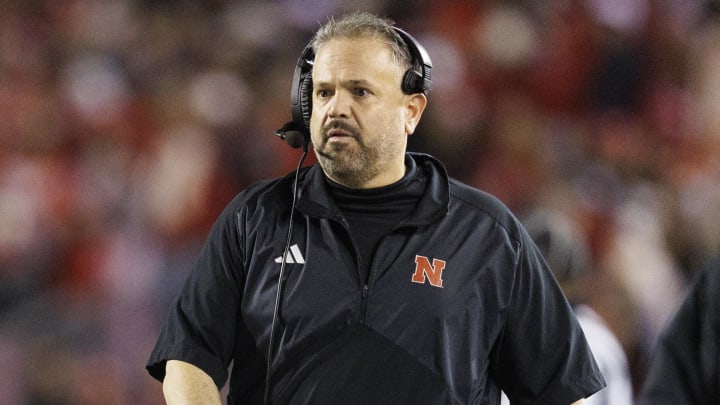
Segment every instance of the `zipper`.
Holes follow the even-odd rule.
[[[368,269],[367,280],[360,280],[361,286],[362,284],[360,297],[361,299],[359,317],[359,322],[366,325],[366,319],[368,306],[369,284],[372,279],[373,273],[375,269],[377,256],[378,257],[384,254],[384,242],[388,235],[385,235],[380,241],[376,249],[374,256],[370,258],[371,262],[371,267]],[[362,264],[360,258],[358,258],[358,270]]]
[[[349,237],[350,243],[355,254],[356,259],[355,262],[355,270],[358,277],[358,284],[362,286],[360,289],[360,310],[358,314],[357,321],[364,325],[366,322],[368,302],[368,296],[370,293],[370,288],[369,284],[371,279],[375,257],[370,258],[371,266],[368,270],[367,279],[362,281],[360,278],[360,269],[362,266],[362,258],[361,258],[354,240],[350,232],[350,225],[344,217],[341,217],[337,219],[343,226],[347,232]],[[381,249],[378,245],[378,251]]]
[[[360,280],[360,269],[362,265],[362,259],[359,254],[359,252],[350,232],[349,224],[345,218],[341,216],[336,220],[341,223],[345,230],[347,231],[351,246],[356,258],[355,262],[356,268],[355,267],[358,283],[361,287],[360,294],[360,306],[357,321],[362,324],[366,324],[367,304],[367,298],[369,294],[369,288],[368,281],[370,277],[368,276],[368,280]]]
[[[369,287],[366,283],[362,286],[361,293],[361,301],[359,317],[359,321],[363,324],[365,324],[367,309],[368,302],[367,298],[369,294]]]

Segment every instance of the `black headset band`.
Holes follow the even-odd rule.
[[[418,64],[421,70],[420,73],[422,81],[411,93],[417,93],[421,92],[427,94],[427,92],[431,90],[432,86],[431,74],[432,68],[432,62],[429,55],[426,50],[415,38],[405,31],[396,27],[392,27],[395,31],[402,39],[408,48],[411,56],[411,65]]]

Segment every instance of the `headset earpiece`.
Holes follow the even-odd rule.
[[[423,92],[422,83],[422,77],[420,73],[412,69],[408,69],[405,73],[402,80],[401,87],[402,91],[406,94],[413,94]]]
[[[304,49],[296,64],[291,87],[291,108],[292,120],[276,131],[275,135],[286,141],[291,147],[295,148],[302,147],[306,150],[311,141],[309,128],[312,105],[312,68],[315,54],[309,43]]]
[[[300,89],[299,93],[300,99],[299,105],[300,109],[299,114],[301,115],[305,128],[307,128],[309,133],[310,121],[312,109],[312,98],[313,86],[311,74],[303,78],[300,84]]]
[[[412,36],[400,28],[393,27],[408,47],[411,56],[413,67],[405,72],[401,85],[402,91],[407,94],[423,93],[426,94],[432,87],[431,73],[432,69],[432,62],[425,48]],[[420,71],[415,69],[419,67]]]

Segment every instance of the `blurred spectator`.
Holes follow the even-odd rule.
[[[707,404],[720,402],[720,394],[718,390],[717,382],[720,377],[720,361],[718,355],[720,348],[720,283],[720,254],[707,263],[698,273],[682,305],[674,316],[672,321],[663,332],[654,355],[647,378],[639,399],[639,405],[689,404]]]
[[[606,388],[586,399],[587,405],[633,405],[632,382],[627,357],[619,341],[601,318],[589,305],[586,279],[592,276],[592,265],[587,247],[582,235],[569,217],[551,210],[539,209],[530,214],[523,222],[532,238],[544,256],[566,295],[576,314],[607,384]]]

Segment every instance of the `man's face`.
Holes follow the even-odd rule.
[[[316,55],[313,73],[312,113],[310,126],[314,150],[324,171],[332,180],[353,188],[367,188],[384,186],[399,180],[404,174],[404,156],[408,134],[412,134],[426,103],[425,95],[405,95],[401,90],[400,83],[405,70],[394,59],[389,47],[378,39],[370,38],[346,39],[332,39],[320,47]]]

